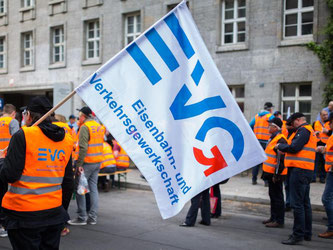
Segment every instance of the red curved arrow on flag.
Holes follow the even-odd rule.
[[[211,151],[214,157],[212,158],[208,158],[204,155],[202,150],[194,147],[193,148],[194,155],[196,159],[199,163],[203,165],[210,166],[209,168],[204,171],[204,173],[206,177],[228,166],[217,146],[213,146],[215,147],[211,148]]]

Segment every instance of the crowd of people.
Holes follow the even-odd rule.
[[[74,115],[70,115],[68,124],[64,116],[52,113],[40,122],[40,118],[51,110],[52,106],[47,98],[39,96],[31,99],[27,106],[22,108],[22,113],[17,113],[14,105],[6,104],[0,117],[0,193],[1,209],[0,216],[1,222],[0,237],[9,237],[13,249],[59,249],[60,237],[68,234],[69,230],[66,224],[75,225],[97,224],[98,215],[98,173],[111,173],[126,170],[130,164],[129,157],[119,144],[98,120],[89,107],[84,107],[79,110],[77,120]],[[75,193],[78,210],[78,217],[71,220],[67,212],[73,193]],[[84,177],[87,181],[88,194],[77,193],[79,180]],[[103,188],[106,184],[106,179],[101,178],[100,183]]]
[[[70,232],[65,223],[75,226],[96,225],[98,218],[98,183],[104,189],[108,184],[105,177],[98,179],[98,173],[112,173],[125,170],[129,167],[129,157],[119,144],[98,120],[89,107],[82,107],[78,112],[78,117],[71,115],[68,122],[62,114],[52,114],[37,125],[32,126],[51,110],[52,106],[46,97],[34,97],[18,114],[14,105],[6,104],[0,118],[0,197],[2,206],[0,216],[0,237],[8,236],[14,249],[58,249],[61,235],[65,236]],[[309,194],[311,182],[316,182],[318,176],[320,183],[326,183],[322,199],[327,215],[328,223],[326,231],[317,236],[324,238],[333,238],[333,138],[332,134],[333,124],[333,102],[319,113],[318,120],[311,125],[307,123],[305,116],[297,111],[284,122],[280,111],[273,112],[273,103],[266,102],[263,109],[253,119],[250,124],[256,137],[267,156],[267,161],[252,168],[252,184],[256,186],[261,166],[262,168],[262,178],[267,186],[271,204],[270,217],[262,223],[269,228],[280,228],[284,226],[285,211],[293,210],[294,216],[293,233],[281,243],[293,245],[312,240],[312,212]],[[194,226],[199,208],[201,208],[201,219],[200,224],[209,226],[212,218],[218,218],[222,215],[220,186],[229,180],[225,180],[202,192],[191,199],[191,206],[185,220],[180,226],[187,227]],[[73,192],[76,196],[78,216],[71,220],[67,212]],[[77,188],[83,175],[86,179],[90,194],[78,193]],[[286,198],[283,194],[283,185],[286,191]]]

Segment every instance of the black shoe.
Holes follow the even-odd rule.
[[[285,207],[285,212],[288,212],[292,210],[292,208],[290,207]]]
[[[304,236],[304,240],[307,241],[311,241],[312,240],[311,236]]]
[[[262,224],[267,224],[271,222],[272,222],[271,218],[263,221],[262,220]]]
[[[211,218],[219,218],[220,216],[221,215],[211,214]]]
[[[296,239],[292,234],[288,239],[281,242],[282,244],[291,245],[297,245],[301,243],[302,241],[302,239]]]
[[[320,179],[320,183],[324,183],[323,184],[325,183],[325,179]]]
[[[185,227],[193,227],[190,225],[186,224],[186,222],[184,222],[178,226]]]
[[[252,185],[257,185],[257,181],[256,180],[252,180]]]
[[[198,223],[202,225],[209,226],[210,224],[211,223],[207,223],[203,221],[201,221]]]

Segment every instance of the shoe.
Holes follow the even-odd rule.
[[[310,182],[312,183],[316,183],[316,180],[315,179]]]
[[[301,243],[302,241],[302,239],[297,239],[292,235],[290,235],[288,239],[281,242],[282,244],[289,245],[297,245]]]
[[[211,214],[211,218],[218,218],[222,215],[213,214]]]
[[[70,230],[66,227],[62,230],[61,235],[61,236],[65,236],[70,233]]]
[[[328,239],[333,238],[333,231],[329,231],[322,233],[317,236],[319,237]]]
[[[311,241],[312,240],[311,236],[304,236],[304,240],[307,241]]]
[[[185,227],[193,227],[190,225],[186,224],[186,222],[184,222],[178,226]]]
[[[280,224],[276,222],[271,222],[264,225],[269,228],[283,228],[284,226],[284,224]]]
[[[256,180],[252,180],[252,185],[257,185],[257,181]]]
[[[68,221],[69,226],[70,225],[76,226],[78,225],[82,225],[80,226],[84,225],[87,225],[87,221],[85,220],[83,220],[79,218],[71,220]]]
[[[211,223],[207,223],[203,221],[201,221],[198,223],[202,225],[209,226],[210,224]]]
[[[2,227],[0,229],[0,237],[3,238],[8,237],[8,234],[6,230]]]
[[[262,221],[262,225],[263,224],[271,223],[273,221],[271,219],[267,219],[267,220]]]
[[[320,183],[324,183],[323,184],[325,183],[325,179],[320,179]]]
[[[90,218],[88,218],[87,223],[90,225],[96,225],[97,224],[97,220]]]
[[[264,185],[266,187],[268,187],[268,183],[266,181]]]

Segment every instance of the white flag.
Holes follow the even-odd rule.
[[[202,39],[184,0],[174,9],[128,46],[111,59],[78,87],[76,91],[95,113],[129,155],[145,177],[153,190],[161,214],[164,219],[175,216],[192,197],[215,184],[264,161],[266,156],[235,101],[212,59]]]

